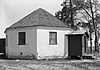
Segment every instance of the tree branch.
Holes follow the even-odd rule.
[[[87,16],[82,12],[79,13],[84,14],[82,15],[86,17],[85,18],[89,23],[89,19],[87,19]]]
[[[99,10],[97,8],[93,13],[95,13]]]
[[[92,17],[88,12],[87,10],[83,8],[84,11],[92,18]]]

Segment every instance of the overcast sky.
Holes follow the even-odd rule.
[[[5,37],[4,30],[12,24],[16,22],[17,21],[30,13],[36,9],[41,8],[43,8],[49,12],[54,15],[55,12],[61,9],[61,8],[60,4],[64,1],[62,0],[0,0],[0,38],[4,38]]]

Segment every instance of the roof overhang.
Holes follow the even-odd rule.
[[[54,29],[59,28],[64,28],[69,30],[74,31],[74,30],[68,27],[55,26],[44,26],[36,25],[34,26],[30,26],[18,27],[6,28],[5,32],[4,30],[5,35],[7,31],[11,29],[14,29],[23,28],[36,27],[47,27],[56,28]]]

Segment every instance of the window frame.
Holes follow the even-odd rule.
[[[18,32],[18,45],[26,45],[26,32]]]
[[[49,34],[49,45],[57,45],[57,32],[54,32],[50,31]],[[52,37],[51,39],[51,34],[52,34],[55,33],[55,42],[53,44],[51,41]]]

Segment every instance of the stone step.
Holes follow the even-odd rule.
[[[81,57],[83,58],[81,59],[93,59],[91,60],[95,59],[95,57],[86,55],[85,57],[85,55]]]

